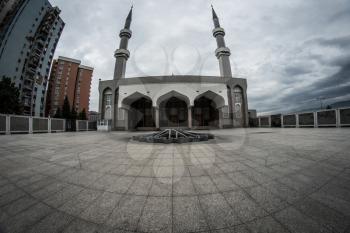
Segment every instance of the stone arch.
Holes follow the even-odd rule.
[[[186,102],[187,106],[190,106],[190,98],[185,95],[182,94],[178,92],[173,90],[174,91],[167,92],[169,93],[164,94],[159,97],[158,98],[156,102],[156,106],[159,107],[160,103],[164,101],[165,100],[172,98],[170,97],[175,97]]]
[[[207,91],[207,92],[201,94],[196,97],[194,101],[193,112],[192,111],[193,119],[193,126],[196,127],[201,128],[212,127],[219,128],[220,126],[220,114],[221,108],[225,106],[225,101],[223,97],[211,91]]]
[[[189,121],[188,114],[188,109],[190,105],[190,100],[187,96],[175,91],[171,91],[159,97],[156,104],[159,109],[159,123],[160,127],[173,127],[177,128],[181,127],[188,128],[188,119]]]
[[[104,89],[102,93],[102,107],[101,111],[102,115],[102,119],[108,120],[112,120],[112,103],[113,93],[112,88],[108,87]]]
[[[225,99],[220,95],[214,92],[209,90],[210,91],[207,91],[195,97],[195,102],[197,98],[198,99],[202,97],[207,97],[205,98],[211,99],[216,106],[216,108],[220,108],[225,106]]]
[[[234,126],[239,127],[245,126],[244,125],[245,119],[245,101],[244,89],[239,85],[235,85],[232,89],[232,100],[233,118],[233,122]]]
[[[132,103],[138,99],[143,98],[147,99],[151,101],[153,100],[148,96],[141,93],[137,91],[132,94],[128,95],[128,96],[123,98],[121,101],[121,106],[124,108],[128,108]]]
[[[121,101],[123,110],[127,112],[127,116],[125,120],[126,127],[130,130],[149,130],[154,128],[155,126],[154,113],[152,99],[145,95],[138,92],[134,92],[134,93],[125,98]]]

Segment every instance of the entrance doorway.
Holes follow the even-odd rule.
[[[160,112],[160,127],[168,127],[173,128],[184,127],[188,127],[188,110],[187,103],[184,101],[176,97],[172,97],[162,102],[161,103],[159,108]]]

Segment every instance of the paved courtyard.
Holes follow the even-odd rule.
[[[350,232],[350,129],[242,129],[215,131],[216,139],[209,142],[177,145],[148,144],[130,141],[130,137],[136,133],[101,133],[95,132],[0,136],[0,232],[31,232],[35,233],[48,232],[248,232],[297,232]]]

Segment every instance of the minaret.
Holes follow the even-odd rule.
[[[223,77],[232,77],[231,66],[229,57],[231,54],[230,49],[226,47],[225,41],[224,39],[225,33],[224,29],[220,27],[219,19],[218,18],[213,6],[212,5],[212,10],[214,26],[213,35],[216,39],[218,48],[216,49],[215,54],[219,61],[220,71],[220,75]]]
[[[128,42],[132,35],[132,30],[131,32],[130,27],[132,19],[132,11],[133,7],[131,7],[130,11],[126,19],[124,29],[121,30],[119,36],[121,38],[120,43],[119,49],[116,50],[114,55],[116,59],[114,74],[114,80],[118,80],[124,78],[125,78],[126,64],[127,61],[130,56],[130,53],[128,49]]]

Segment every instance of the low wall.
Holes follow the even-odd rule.
[[[295,128],[304,127],[312,127],[316,128],[321,127],[346,127],[350,126],[350,108],[341,108],[342,109],[319,110],[321,111],[307,112],[290,114],[280,115],[276,115],[260,116],[258,117],[259,127],[297,127]]]
[[[16,115],[8,115],[0,114],[0,134],[7,134],[26,133],[30,134],[35,133],[46,133],[59,132],[63,132],[67,131],[66,119],[47,118],[39,117],[22,116]],[[87,131],[96,130],[97,122],[91,122],[87,121],[77,120],[76,125],[75,131]]]

